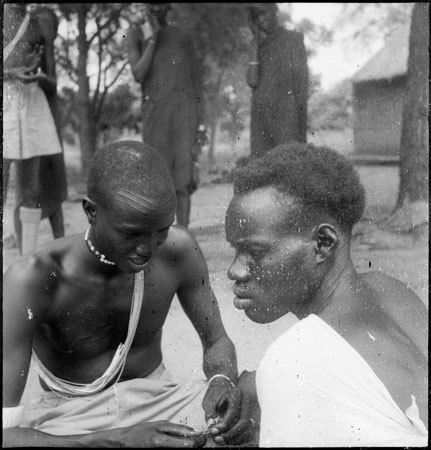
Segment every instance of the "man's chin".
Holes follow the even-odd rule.
[[[263,324],[265,324],[273,322],[278,319],[281,315],[277,315],[273,313],[271,314],[267,312],[264,312],[255,308],[251,308],[244,310],[245,315],[252,321],[256,323]]]

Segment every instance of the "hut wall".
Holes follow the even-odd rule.
[[[353,85],[353,123],[354,153],[358,155],[399,156],[399,151],[401,128],[403,97],[405,82],[405,77],[399,77],[392,80],[381,80],[364,82],[358,83]]]

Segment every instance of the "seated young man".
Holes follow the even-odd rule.
[[[350,257],[351,228],[362,217],[365,201],[364,189],[355,170],[340,154],[327,148],[297,143],[277,147],[266,155],[237,170],[234,179],[234,195],[226,214],[226,238],[235,250],[235,258],[228,272],[229,278],[234,281],[235,306],[256,323],[269,323],[288,313],[293,313],[299,320],[270,346],[254,373],[240,375],[250,383],[255,378],[261,413],[260,447],[355,446],[426,446],[428,441],[427,420],[428,413],[427,358],[428,312],[421,300],[401,282],[381,273],[357,274]]]
[[[207,434],[217,443],[223,443],[227,431],[231,440],[247,439],[247,430],[251,427],[245,398],[234,384],[238,380],[235,349],[222,324],[217,301],[210,286],[206,263],[195,239],[185,228],[172,226],[176,209],[175,189],[168,170],[159,154],[148,145],[132,141],[120,141],[96,152],[89,167],[88,196],[82,202],[89,224],[87,232],[55,240],[13,264],[4,275],[3,330],[3,426],[3,446],[76,446],[187,447],[205,444]],[[183,385],[170,378],[163,365],[161,347],[162,329],[175,293],[199,335],[203,345],[203,371],[210,381],[202,380]],[[35,362],[44,392],[43,401],[32,410],[24,410],[20,402],[27,378],[31,357]],[[208,420],[220,417],[219,423],[203,435]]]

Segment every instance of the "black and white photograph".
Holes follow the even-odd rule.
[[[2,134],[3,191],[2,228],[2,343],[3,372],[2,447],[177,448],[428,447],[429,240],[429,3],[29,3],[4,1],[2,5],[3,23]]]

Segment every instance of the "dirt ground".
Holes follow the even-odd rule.
[[[246,318],[244,314],[233,307],[233,295],[231,291],[231,282],[227,279],[226,272],[232,259],[232,250],[224,239],[224,220],[225,212],[232,195],[232,187],[228,184],[208,184],[199,188],[193,197],[190,229],[195,235],[207,260],[212,286],[218,299],[223,320],[228,333],[236,346],[240,371],[255,369],[269,344],[296,320],[289,315],[271,324],[265,325],[254,324]],[[428,307],[428,245],[418,245],[408,248],[397,248],[389,250],[372,250],[355,242],[352,247],[352,258],[359,271],[380,270],[407,283]],[[175,374],[183,378],[201,374],[202,360],[202,349],[197,335],[182,310],[177,299],[175,298],[164,328],[163,347],[166,366]],[[394,167],[359,167],[358,171],[367,191],[367,207],[365,216],[372,218],[390,211],[395,203],[398,187],[398,169]],[[78,195],[70,195],[75,201],[67,201],[63,205],[67,235],[84,231],[87,226]],[[6,203],[3,220],[3,232],[6,237],[13,231],[12,214],[13,199],[9,198]],[[23,401],[31,400],[40,388],[32,368]],[[16,249],[3,249],[3,273],[18,256]],[[39,245],[52,239],[48,221],[44,219],[39,230]]]

